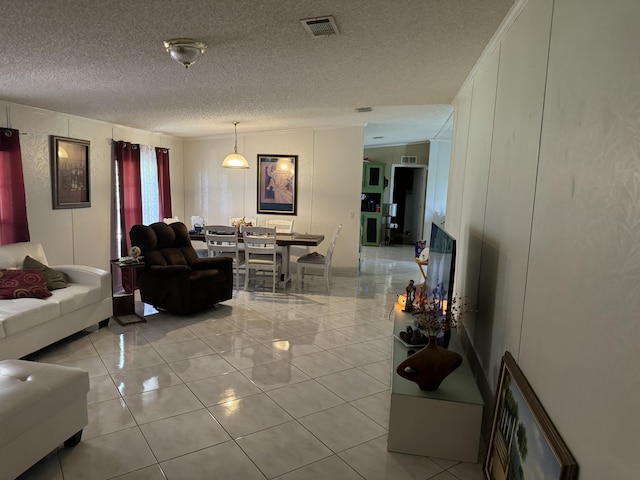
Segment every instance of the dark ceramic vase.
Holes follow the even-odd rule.
[[[398,365],[396,371],[401,377],[414,382],[418,384],[419,388],[426,391],[433,391],[438,389],[442,381],[462,364],[462,357],[458,353],[448,350],[437,345],[435,337],[429,337],[429,341],[428,345],[412,355],[411,355]]]

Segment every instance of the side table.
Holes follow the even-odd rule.
[[[144,317],[136,312],[135,305],[135,290],[137,269],[144,267],[144,263],[139,261],[131,263],[127,263],[116,260],[111,260],[112,292],[112,297],[113,315],[116,321],[121,325],[125,325],[137,323],[146,322]],[[126,292],[124,289],[116,291],[114,269],[114,267],[122,273],[126,271],[130,272],[132,285],[133,287],[132,292]]]

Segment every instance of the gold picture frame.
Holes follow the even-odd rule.
[[[492,427],[483,470],[486,480],[497,480],[507,478],[543,478],[547,480],[576,480],[578,473],[578,465],[511,354],[507,350],[502,358],[495,403]],[[515,475],[509,471],[520,471],[519,475]]]

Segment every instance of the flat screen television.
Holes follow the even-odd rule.
[[[435,300],[437,307],[441,309],[444,316],[449,315],[452,304],[454,283],[456,251],[456,240],[443,229],[434,223],[432,223],[430,240],[427,272],[426,279],[427,301],[430,303]],[[450,336],[450,332],[443,335],[438,339],[438,343],[444,343],[443,347],[447,347]]]

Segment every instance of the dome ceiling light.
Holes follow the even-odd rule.
[[[177,38],[175,39],[167,40],[163,42],[165,50],[170,54],[171,58],[185,66],[187,68],[195,63],[200,56],[206,51],[207,45],[189,38]]]

